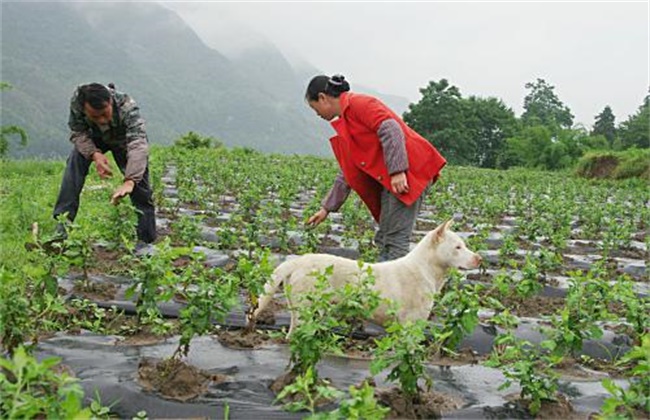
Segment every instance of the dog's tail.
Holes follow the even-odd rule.
[[[255,320],[259,314],[265,309],[272,300],[275,294],[282,283],[289,278],[293,270],[294,262],[293,260],[291,261],[286,261],[277,267],[272,274],[271,281],[266,284],[264,292],[259,298],[258,305],[252,316],[252,320]]]

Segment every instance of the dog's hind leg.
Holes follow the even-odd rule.
[[[290,325],[289,329],[285,338],[288,340],[295,329],[298,326],[299,322],[299,317],[297,312],[291,310],[290,315]]]

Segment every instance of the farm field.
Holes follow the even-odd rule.
[[[650,296],[650,189],[643,180],[591,181],[574,177],[570,172],[545,172],[519,169],[503,171],[448,166],[425,200],[412,239],[413,245],[442,222],[454,218],[453,228],[484,259],[481,269],[451,272],[443,294],[438,295],[429,322],[380,327],[359,322],[378,302],[370,290],[372,272],[338,300],[354,304],[331,304],[326,289],[313,296],[313,310],[300,313],[306,320],[290,341],[282,333],[290,321],[285,298],[279,293],[272,309],[249,330],[245,321],[276,264],[290,257],[311,252],[323,252],[371,262],[377,257],[372,242],[374,227],[368,211],[354,195],[322,225],[308,230],[303,222],[318,209],[337,173],[334,159],[263,154],[247,149],[154,148],[149,169],[155,192],[159,238],[152,247],[135,246],[134,211],[128,200],[113,208],[108,201],[118,179],[102,182],[93,172],[87,181],[78,218],[61,246],[49,242],[56,223],[50,216],[65,163],[58,161],[0,161],[1,262],[0,275],[0,337],[8,362],[4,369],[16,373],[18,359],[59,357],[56,378],[76,376],[85,396],[69,391],[101,417],[110,412],[120,417],[303,418],[314,414],[329,418],[394,416],[400,418],[484,418],[505,417],[588,418],[592,413],[608,418],[647,418],[650,413]],[[38,407],[38,402],[20,398],[9,375],[3,381],[0,408],[0,417],[23,417],[25,407]],[[43,398],[43,415],[62,416],[71,405]],[[46,367],[29,365],[44,376]],[[318,275],[326,283],[327,272]]]

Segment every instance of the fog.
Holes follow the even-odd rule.
[[[419,90],[432,80],[447,78],[466,97],[471,95],[499,97],[520,116],[527,89],[524,84],[542,78],[555,87],[555,92],[575,116],[574,122],[591,127],[595,116],[607,105],[611,106],[619,123],[635,112],[647,94],[649,85],[649,2],[544,2],[455,3],[439,2],[300,2],[160,2],[178,13],[197,33],[205,43],[227,55],[234,56],[244,49],[270,43],[276,46],[295,67],[331,74],[342,72],[354,87],[356,82],[384,93],[402,96],[415,103],[420,99]]]

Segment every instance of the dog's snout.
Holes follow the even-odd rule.
[[[476,266],[480,266],[483,260],[481,256],[479,254],[475,254],[474,261]]]

